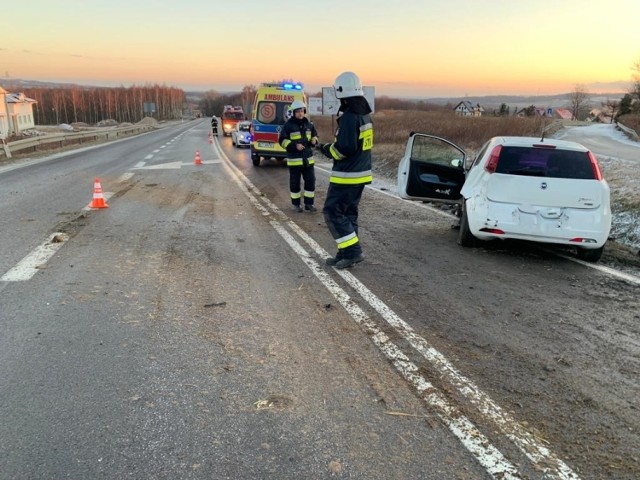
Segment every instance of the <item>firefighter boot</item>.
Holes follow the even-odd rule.
[[[343,258],[333,265],[333,266],[338,269],[343,269],[348,268],[354,265],[363,261],[365,257],[361,254],[357,256],[350,258]]]

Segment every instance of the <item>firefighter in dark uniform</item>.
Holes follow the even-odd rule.
[[[326,264],[339,269],[350,267],[364,259],[358,235],[358,207],[365,185],[372,183],[371,158],[371,151],[373,144],[373,127],[370,115],[372,111],[365,97],[361,82],[354,72],[344,72],[337,77],[334,84],[335,95],[340,101],[338,124],[334,143],[322,145],[321,149],[324,155],[333,160],[333,165],[323,212],[326,223],[337,245],[337,256],[326,259]]]
[[[212,116],[211,122],[212,134],[214,135],[218,135],[218,121],[216,117],[214,116]]]
[[[302,212],[301,198],[304,197],[304,211],[314,212],[318,209],[314,206],[315,186],[315,176],[313,152],[312,148],[317,145],[318,139],[316,128],[306,117],[306,106],[302,100],[296,100],[290,105],[291,116],[283,126],[279,136],[279,143],[287,152],[287,163],[290,175],[290,192],[293,209],[298,212]],[[301,191],[301,176],[304,181],[304,191]]]

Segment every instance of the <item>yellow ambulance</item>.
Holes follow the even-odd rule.
[[[302,84],[285,82],[283,83],[265,83],[258,87],[252,111],[251,144],[251,158],[254,166],[259,166],[262,158],[273,158],[281,160],[286,159],[286,151],[278,144],[278,138],[282,127],[289,117],[288,107],[295,100],[300,100],[307,104]]]

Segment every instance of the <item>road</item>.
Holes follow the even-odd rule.
[[[275,161],[252,167],[248,151],[234,149],[227,137],[207,143],[208,124],[203,120],[52,159],[0,167],[0,301],[0,478],[297,478],[471,479],[488,478],[638,478],[640,344],[638,282],[590,268],[551,252],[516,243],[477,249],[458,248],[450,217],[420,204],[402,202],[383,189],[367,188],[361,206],[361,235],[366,261],[345,273],[322,265],[335,247],[320,214],[289,213],[288,171]],[[35,269],[15,267],[57,233],[56,253]],[[108,209],[86,210],[96,176],[108,195]],[[322,205],[327,186],[327,163],[318,162],[317,203]],[[202,166],[193,165],[196,149],[202,153]],[[6,280],[6,274],[18,271],[19,282]]]
[[[598,155],[618,158],[631,161],[640,161],[640,143],[634,141],[627,138],[623,132],[616,130],[615,125],[609,124],[593,124],[595,125],[563,128],[556,136],[557,138],[570,141],[574,141],[582,144]]]

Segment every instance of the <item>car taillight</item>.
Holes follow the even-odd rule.
[[[502,145],[498,145],[493,148],[490,157],[484,168],[490,174],[495,172],[497,168],[500,154],[502,149]]]
[[[590,160],[594,175],[594,178],[599,181],[602,180],[602,175],[596,158],[594,154],[593,154],[590,150],[588,154]]]

